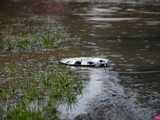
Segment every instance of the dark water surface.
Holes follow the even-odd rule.
[[[77,72],[82,78],[87,80],[84,90],[82,95],[78,96],[77,104],[69,109],[67,105],[60,105],[58,108],[61,114],[61,119],[72,119],[81,114],[84,115],[77,117],[77,120],[88,115],[86,119],[107,120],[151,120],[152,117],[160,112],[160,6],[130,4],[88,3],[56,3],[51,1],[33,0],[32,1],[22,2],[15,4],[11,2],[3,2],[0,6],[0,44],[3,45],[0,50],[0,58],[1,64],[8,62],[16,62],[38,60],[42,60],[46,61],[51,58],[58,59],[63,57],[84,56],[95,56],[109,58],[112,62],[114,64],[112,70],[81,68],[70,68]],[[30,35],[31,36],[42,34],[47,31],[54,31],[54,29],[61,31],[66,35],[67,39],[61,41],[56,48],[52,48],[52,46],[48,49],[34,46],[31,50],[19,52],[16,48],[8,52],[8,48],[5,48],[5,41],[15,41],[17,37],[19,37],[21,33]]]

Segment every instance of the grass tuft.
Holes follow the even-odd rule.
[[[77,95],[81,94],[82,89],[83,87],[83,83],[74,75],[72,71],[68,70],[66,67],[59,65],[54,65],[53,63],[47,62],[42,63],[38,62],[40,63],[33,63],[13,64],[13,63],[3,65],[3,67],[1,66],[0,72],[3,77],[3,81],[0,85],[0,109],[1,119],[4,120],[58,120],[58,113],[57,109],[58,105],[62,103],[66,103],[70,105],[76,102],[77,96]],[[4,106],[5,104],[6,108],[2,106]]]

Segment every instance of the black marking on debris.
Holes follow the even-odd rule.
[[[73,64],[77,65],[81,65],[81,61],[77,61]]]

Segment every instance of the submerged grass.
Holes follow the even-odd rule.
[[[38,62],[16,63],[10,63],[0,64],[0,120],[58,120],[58,114],[57,108],[59,104],[66,103],[70,105],[76,102],[77,95],[81,94],[83,86],[83,82],[78,79],[72,72],[65,67],[60,65],[56,65],[50,61],[46,62]],[[33,52],[52,51],[58,49],[64,49],[65,45],[78,43],[77,38],[68,34],[64,27],[61,25],[53,23],[47,23],[42,20],[36,21],[39,19],[35,18],[36,19],[30,21],[26,20],[26,22],[22,20],[20,25],[16,23],[18,22],[14,22],[3,26],[3,30],[0,35],[0,55],[2,52],[4,56],[5,53],[18,53],[22,54],[26,52]],[[29,22],[32,25],[28,25]]]
[[[3,29],[4,32],[0,34],[0,53],[9,52],[36,52],[50,50],[54,50],[55,48],[59,48],[64,45],[61,45],[76,38],[74,37],[70,37],[72,36],[68,33],[67,32],[65,28],[60,25],[52,24],[47,25],[45,24],[38,26],[33,25],[33,26],[34,27],[29,29],[27,25],[25,26],[24,27],[24,31],[22,30],[18,32],[18,31],[17,27],[15,30],[15,26],[11,24],[5,29]],[[17,31],[16,33],[14,32]]]
[[[1,77],[0,92],[0,119],[5,120],[58,120],[58,113],[57,108],[59,104],[64,103],[71,104],[75,102],[76,102],[77,95],[81,94],[82,89],[83,85],[82,81],[78,80],[76,76],[69,70],[66,67],[58,65],[54,65],[53,63],[49,62],[45,62],[43,63],[39,62],[38,63],[34,63],[12,64],[5,64],[1,66],[0,73]]]
[[[0,40],[0,50],[4,52],[27,52],[38,51],[42,51],[48,49],[52,49],[58,47],[58,45],[63,41],[61,40],[66,41],[66,37],[67,38],[61,30],[59,33],[51,32],[47,31],[49,32],[45,32],[40,34],[36,34],[32,35],[24,33],[19,35],[20,36],[16,36],[16,38],[12,39],[4,39]]]

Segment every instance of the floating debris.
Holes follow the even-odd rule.
[[[62,64],[73,66],[79,66],[94,67],[108,67],[110,65],[110,61],[107,59],[102,58],[90,57],[77,57],[73,58],[65,58],[60,60],[59,62]]]

